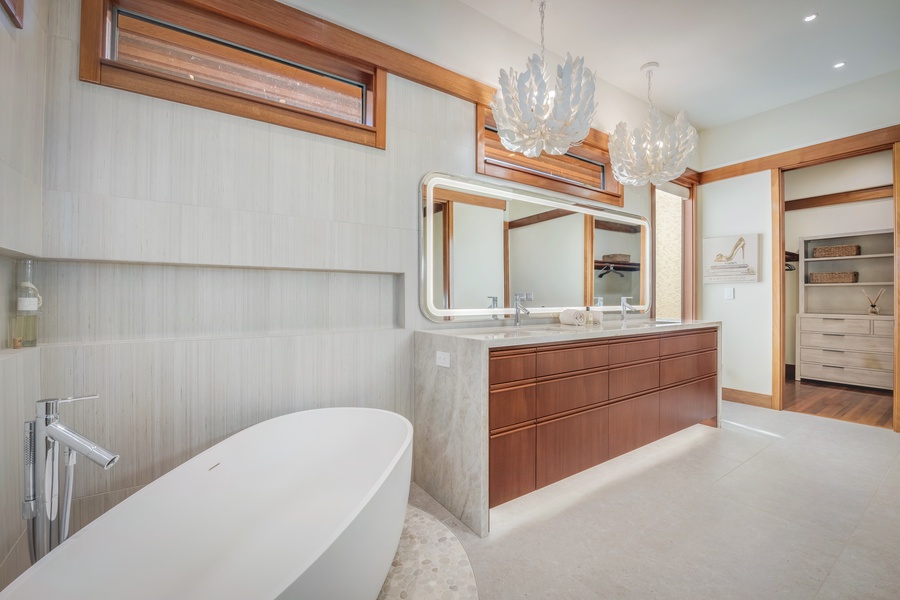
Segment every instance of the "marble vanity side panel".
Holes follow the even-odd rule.
[[[416,331],[415,338],[414,481],[477,534],[484,537],[488,532],[488,423],[487,402],[488,392],[487,371],[488,361],[486,345],[476,341]],[[452,365],[448,368],[436,366],[436,351],[450,352]]]
[[[723,362],[723,346],[722,339],[723,335],[721,322],[716,322],[717,340],[717,404],[716,419],[717,427],[722,428],[722,421],[721,417],[722,413],[722,396]]]

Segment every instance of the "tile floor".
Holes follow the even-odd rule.
[[[491,510],[491,534],[482,540],[414,484],[409,502],[438,517],[456,534],[469,555],[481,599],[693,599],[900,599],[900,435],[888,430],[802,414],[783,412],[724,402],[721,429],[698,425]]]

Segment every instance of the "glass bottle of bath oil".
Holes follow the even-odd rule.
[[[26,347],[33,347],[37,345],[37,318],[42,301],[41,297],[33,283],[33,260],[21,260],[18,265],[17,308],[15,328],[13,336],[13,348]]]

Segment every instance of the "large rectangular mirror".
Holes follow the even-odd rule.
[[[488,182],[432,172],[423,179],[423,215],[420,244],[421,276],[420,296],[422,312],[434,321],[496,319],[511,317],[515,292],[530,292],[534,300],[523,302],[533,317],[548,317],[566,308],[592,306],[592,310],[619,311],[623,296],[639,311],[646,312],[650,309],[649,285],[650,227],[646,218],[603,207],[529,190],[501,186]]]

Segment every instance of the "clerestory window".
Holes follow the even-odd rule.
[[[232,0],[83,0],[80,79],[104,85],[376,147],[384,148],[385,71],[374,66],[308,42],[315,37],[314,18],[272,0],[253,2],[253,11]]]

